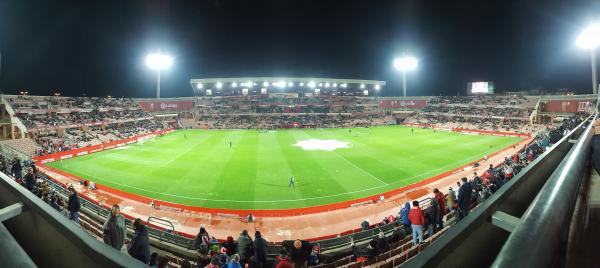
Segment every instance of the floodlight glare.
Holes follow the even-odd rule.
[[[582,32],[577,39],[576,42],[577,45],[582,48],[588,48],[593,49],[599,46],[600,46],[600,23],[596,24],[593,24],[588,27],[582,31]]]
[[[269,82],[265,81],[264,83],[263,81],[263,87],[268,87],[269,86]]]
[[[217,82],[215,86],[217,86],[215,87],[219,89],[222,88],[223,84],[221,82]]]
[[[343,88],[346,88],[348,86],[346,85],[348,84],[345,83],[341,84],[342,89]]]
[[[404,71],[415,70],[418,64],[418,60],[416,58],[412,57],[402,57],[400,58],[396,58],[394,61],[394,66],[397,70]]]
[[[337,83],[333,83],[333,87],[335,88],[339,85]]]
[[[284,81],[279,81],[277,85],[277,86],[281,88],[285,88],[286,84],[286,82]]]
[[[381,89],[380,88],[380,85],[378,84],[376,84],[374,88],[377,90]]]
[[[152,69],[158,70],[167,69],[171,66],[173,62],[173,58],[167,55],[157,53],[153,53],[148,55],[145,60],[147,66]]]
[[[202,83],[198,83],[197,86],[198,89],[202,89],[203,88],[203,84]]]
[[[294,86],[293,82],[289,82],[288,85],[288,87],[293,87]]]
[[[247,81],[246,83],[246,87],[252,87],[253,86],[253,82],[251,81]]]
[[[236,82],[233,82],[232,85],[233,88],[236,88],[238,86]]]
[[[364,89],[365,88],[365,84],[361,84],[360,87],[362,89]]]
[[[323,86],[323,83],[318,83],[319,88],[320,87]]]
[[[326,84],[325,82],[325,87],[328,88],[330,87],[330,83],[328,81]]]
[[[161,70],[166,69],[167,69],[171,66],[173,62],[173,58],[170,56],[159,53],[153,53],[146,56],[145,61],[146,65],[150,68],[156,70],[157,74],[157,99],[160,99],[160,76]]]
[[[310,81],[308,84],[308,85],[310,88],[314,88],[316,85],[317,84],[313,81]]]
[[[301,87],[304,87],[304,83],[302,81],[300,84]]]

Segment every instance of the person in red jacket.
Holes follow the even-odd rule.
[[[436,188],[435,188],[433,192],[434,193],[434,197],[439,207],[439,216],[437,224],[438,226],[438,230],[444,229],[443,228],[443,216],[445,216],[446,212],[446,199],[444,194]]]
[[[413,206],[410,211],[409,214],[409,219],[411,223],[413,239],[413,246],[415,246],[422,242],[423,242],[423,227],[425,224],[425,220],[423,212],[419,206],[419,202],[416,200],[413,201]]]

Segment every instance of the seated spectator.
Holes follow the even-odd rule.
[[[385,237],[385,233],[382,231],[380,231],[378,235],[378,236],[373,239],[375,241],[377,249],[381,252],[385,252],[386,251],[389,249],[388,246],[387,238]]]
[[[356,260],[359,262],[363,261],[366,259],[370,259],[374,258],[379,254],[379,250],[377,248],[376,242],[372,239],[368,244],[368,246],[364,248],[358,248],[355,244],[353,240],[351,243],[352,251]]]

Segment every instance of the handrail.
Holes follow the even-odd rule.
[[[567,232],[577,198],[579,189],[591,151],[591,142],[593,134],[593,123],[599,115],[595,114],[585,132],[581,135],[576,144],[565,157],[552,174],[523,216],[502,248],[492,267],[550,267],[554,260],[553,256],[557,256],[556,252],[564,241],[564,237]]]

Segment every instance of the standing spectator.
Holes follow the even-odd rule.
[[[22,166],[20,161],[17,157],[13,160],[13,164],[11,168],[11,172],[12,172],[16,179],[20,181],[22,178]]]
[[[116,204],[112,206],[111,212],[109,216],[103,226],[103,237],[104,243],[109,245],[120,251],[124,244],[127,234],[126,226],[125,221],[120,212],[120,207]]]
[[[424,215],[420,207],[419,206],[419,202],[416,200],[413,201],[413,206],[409,213],[409,218],[411,223],[413,239],[413,246],[415,246],[422,242],[423,242],[423,227],[425,224],[425,220]]]
[[[461,179],[463,183],[459,190],[458,202],[459,210],[459,220],[467,216],[469,213],[471,201],[472,193],[473,190],[471,184],[468,182],[466,177],[464,177]]]
[[[266,263],[266,244],[267,244],[266,240],[262,237],[260,232],[256,230],[255,234],[254,247],[254,256],[256,260],[258,267],[263,267]]]
[[[411,227],[411,222],[409,218],[410,207],[410,203],[408,202],[406,202],[404,208],[401,209],[399,217],[405,229],[405,233],[410,233]]]
[[[33,191],[36,181],[35,175],[33,172],[33,168],[29,167],[28,170],[28,172],[25,177],[26,188],[30,191]]]
[[[240,261],[242,264],[247,262],[247,261],[253,254],[253,243],[252,239],[248,234],[247,230],[243,230],[238,239],[238,250],[240,257]]]
[[[138,260],[148,265],[150,259],[149,240],[148,232],[146,227],[142,223],[141,219],[137,218],[133,221],[134,234],[131,240],[128,245],[128,251],[129,255]]]
[[[446,196],[446,200],[448,209],[451,211],[453,211],[453,207],[452,206],[455,200],[456,201],[457,199],[455,193],[455,191],[450,187]]]
[[[297,239],[294,241],[290,240],[282,241],[282,245],[286,250],[289,256],[290,256],[290,260],[293,264],[294,268],[304,267],[305,268],[307,267],[308,260],[311,253],[312,247],[311,243],[307,241]]]
[[[428,228],[428,232],[430,237],[435,233],[437,232],[438,222],[440,218],[439,215],[439,209],[436,201],[434,198],[430,199],[430,206],[427,212],[427,219],[429,224]]]
[[[226,254],[231,257],[233,255],[237,253],[237,249],[238,245],[234,240],[232,236],[228,236],[226,241],[223,244],[223,246],[226,250]]]
[[[194,247],[196,250],[202,248],[200,247],[204,247],[209,248],[210,242],[210,237],[208,233],[205,229],[204,227],[201,227],[199,231],[199,232],[195,238],[194,243]]]
[[[68,204],[68,209],[70,217],[70,219],[76,223],[80,223],[78,221],[78,212],[80,209],[80,201],[77,193],[72,185],[68,188],[71,193],[69,197]]]
[[[438,228],[439,230],[443,229],[443,217],[445,216],[446,212],[446,203],[444,194],[436,188],[435,188],[433,192],[434,192],[434,197],[438,205],[439,209],[439,216],[437,222]]]

